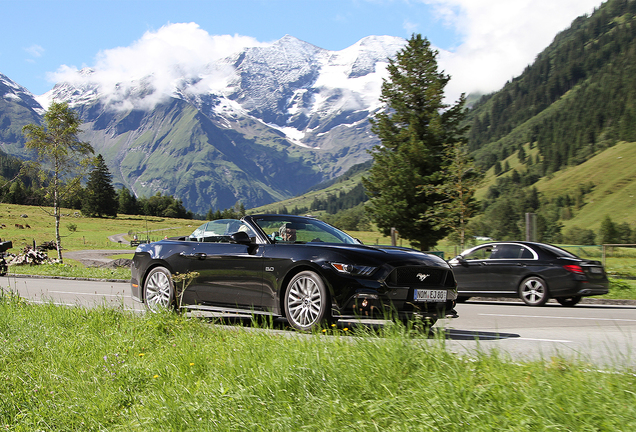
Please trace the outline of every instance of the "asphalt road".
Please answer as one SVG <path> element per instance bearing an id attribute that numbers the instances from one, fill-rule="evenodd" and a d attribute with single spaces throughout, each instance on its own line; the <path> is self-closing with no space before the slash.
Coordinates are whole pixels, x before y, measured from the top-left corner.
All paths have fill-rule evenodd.
<path id="1" fill-rule="evenodd" d="M 488 301 L 471 301 L 457 305 L 460 318 L 440 320 L 434 327 L 436 333 L 443 335 L 447 349 L 463 355 L 470 355 L 480 351 L 490 352 L 495 349 L 500 355 L 516 360 L 550 359 L 554 356 L 581 360 L 590 363 L 590 367 L 636 367 L 636 305 L 580 304 L 570 309 L 551 302 L 543 307 L 529 307 L 520 302 Z M 131 300 L 129 282 L 92 281 L 22 277 L 2 277 L 0 281 L 0 286 L 14 288 L 23 297 L 35 302 L 51 302 L 62 305 L 81 305 L 87 307 L 102 304 L 143 312 L 144 306 Z"/>
<path id="2" fill-rule="evenodd" d="M 458 352 L 469 353 L 477 350 L 490 351 L 494 349 L 516 360 L 549 359 L 553 357 L 573 358 L 601 366 L 629 367 L 633 369 L 636 365 L 636 305 L 580 304 L 574 307 L 567 308 L 555 303 L 549 303 L 542 307 L 530 307 L 518 302 L 480 302 L 470 301 L 457 306 L 460 318 L 446 323 L 446 343 L 448 348 Z"/>
<path id="3" fill-rule="evenodd" d="M 37 303 L 53 303 L 59 305 L 94 307 L 102 304 L 114 307 L 122 306 L 126 309 L 131 310 L 144 311 L 144 306 L 132 300 L 130 296 L 130 282 L 96 281 L 25 277 L 1 277 L 0 286 L 7 287 L 17 290 L 21 297 Z"/>

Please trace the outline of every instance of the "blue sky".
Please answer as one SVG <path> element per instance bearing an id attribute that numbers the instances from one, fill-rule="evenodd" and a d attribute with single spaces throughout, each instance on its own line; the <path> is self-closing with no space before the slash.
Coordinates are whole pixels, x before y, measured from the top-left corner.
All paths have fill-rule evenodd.
<path id="1" fill-rule="evenodd" d="M 592 11 L 601 4 L 601 0 L 0 0 L 0 13 L 3 18 L 0 28 L 0 72 L 38 96 L 51 89 L 60 70 L 79 69 L 86 66 L 104 65 L 99 59 L 115 57 L 125 47 L 141 47 L 139 40 L 179 23 L 196 23 L 202 34 L 212 37 L 230 35 L 226 40 L 239 45 L 249 40 L 265 43 L 274 41 L 288 34 L 322 48 L 335 51 L 343 49 L 369 35 L 388 35 L 408 38 L 414 32 L 427 37 L 440 52 L 439 64 L 452 78 L 448 88 L 453 95 L 478 91 L 485 92 L 497 90 L 508 80 L 517 75 L 576 17 Z"/>

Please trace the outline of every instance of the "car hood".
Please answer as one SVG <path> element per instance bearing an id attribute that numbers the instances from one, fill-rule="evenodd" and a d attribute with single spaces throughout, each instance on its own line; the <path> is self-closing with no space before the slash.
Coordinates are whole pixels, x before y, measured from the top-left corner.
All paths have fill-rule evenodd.
<path id="1" fill-rule="evenodd" d="M 449 268 L 448 263 L 439 257 L 409 248 L 381 245 L 343 244 L 330 244 L 306 243 L 305 245 L 314 247 L 327 248 L 335 252 L 339 252 L 353 259 L 357 258 L 362 260 L 371 258 L 384 263 L 391 264 L 398 261 L 401 265 L 424 265 L 434 267 L 438 267 Z"/>

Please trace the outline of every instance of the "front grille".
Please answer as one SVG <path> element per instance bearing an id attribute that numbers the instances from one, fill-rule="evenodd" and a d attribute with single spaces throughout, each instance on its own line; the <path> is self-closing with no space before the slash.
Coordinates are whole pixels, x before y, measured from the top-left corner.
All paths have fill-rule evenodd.
<path id="1" fill-rule="evenodd" d="M 406 266 L 404 267 L 399 267 L 393 270 L 386 281 L 388 286 L 402 287 L 425 286 L 446 286 L 448 271 L 443 269 L 420 266 Z"/>

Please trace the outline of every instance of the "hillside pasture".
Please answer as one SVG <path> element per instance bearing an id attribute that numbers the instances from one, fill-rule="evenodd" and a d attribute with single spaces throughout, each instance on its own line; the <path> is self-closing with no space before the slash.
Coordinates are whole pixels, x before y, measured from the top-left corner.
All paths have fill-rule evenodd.
<path id="1" fill-rule="evenodd" d="M 120 215 L 115 218 L 90 218 L 82 216 L 81 212 L 70 209 L 62 209 L 62 215 L 60 227 L 63 249 L 68 250 L 130 248 L 129 243 L 135 233 L 141 239 L 159 240 L 165 236 L 171 237 L 190 234 L 202 221 L 130 215 Z M 47 213 L 53 209 L 40 207 L 6 204 L 0 204 L 0 238 L 5 241 L 9 240 L 13 242 L 13 248 L 9 252 L 18 253 L 28 246 L 38 245 L 55 240 L 54 218 Z M 121 244 L 111 241 L 109 237 L 117 234 L 124 234 L 124 240 Z"/>

